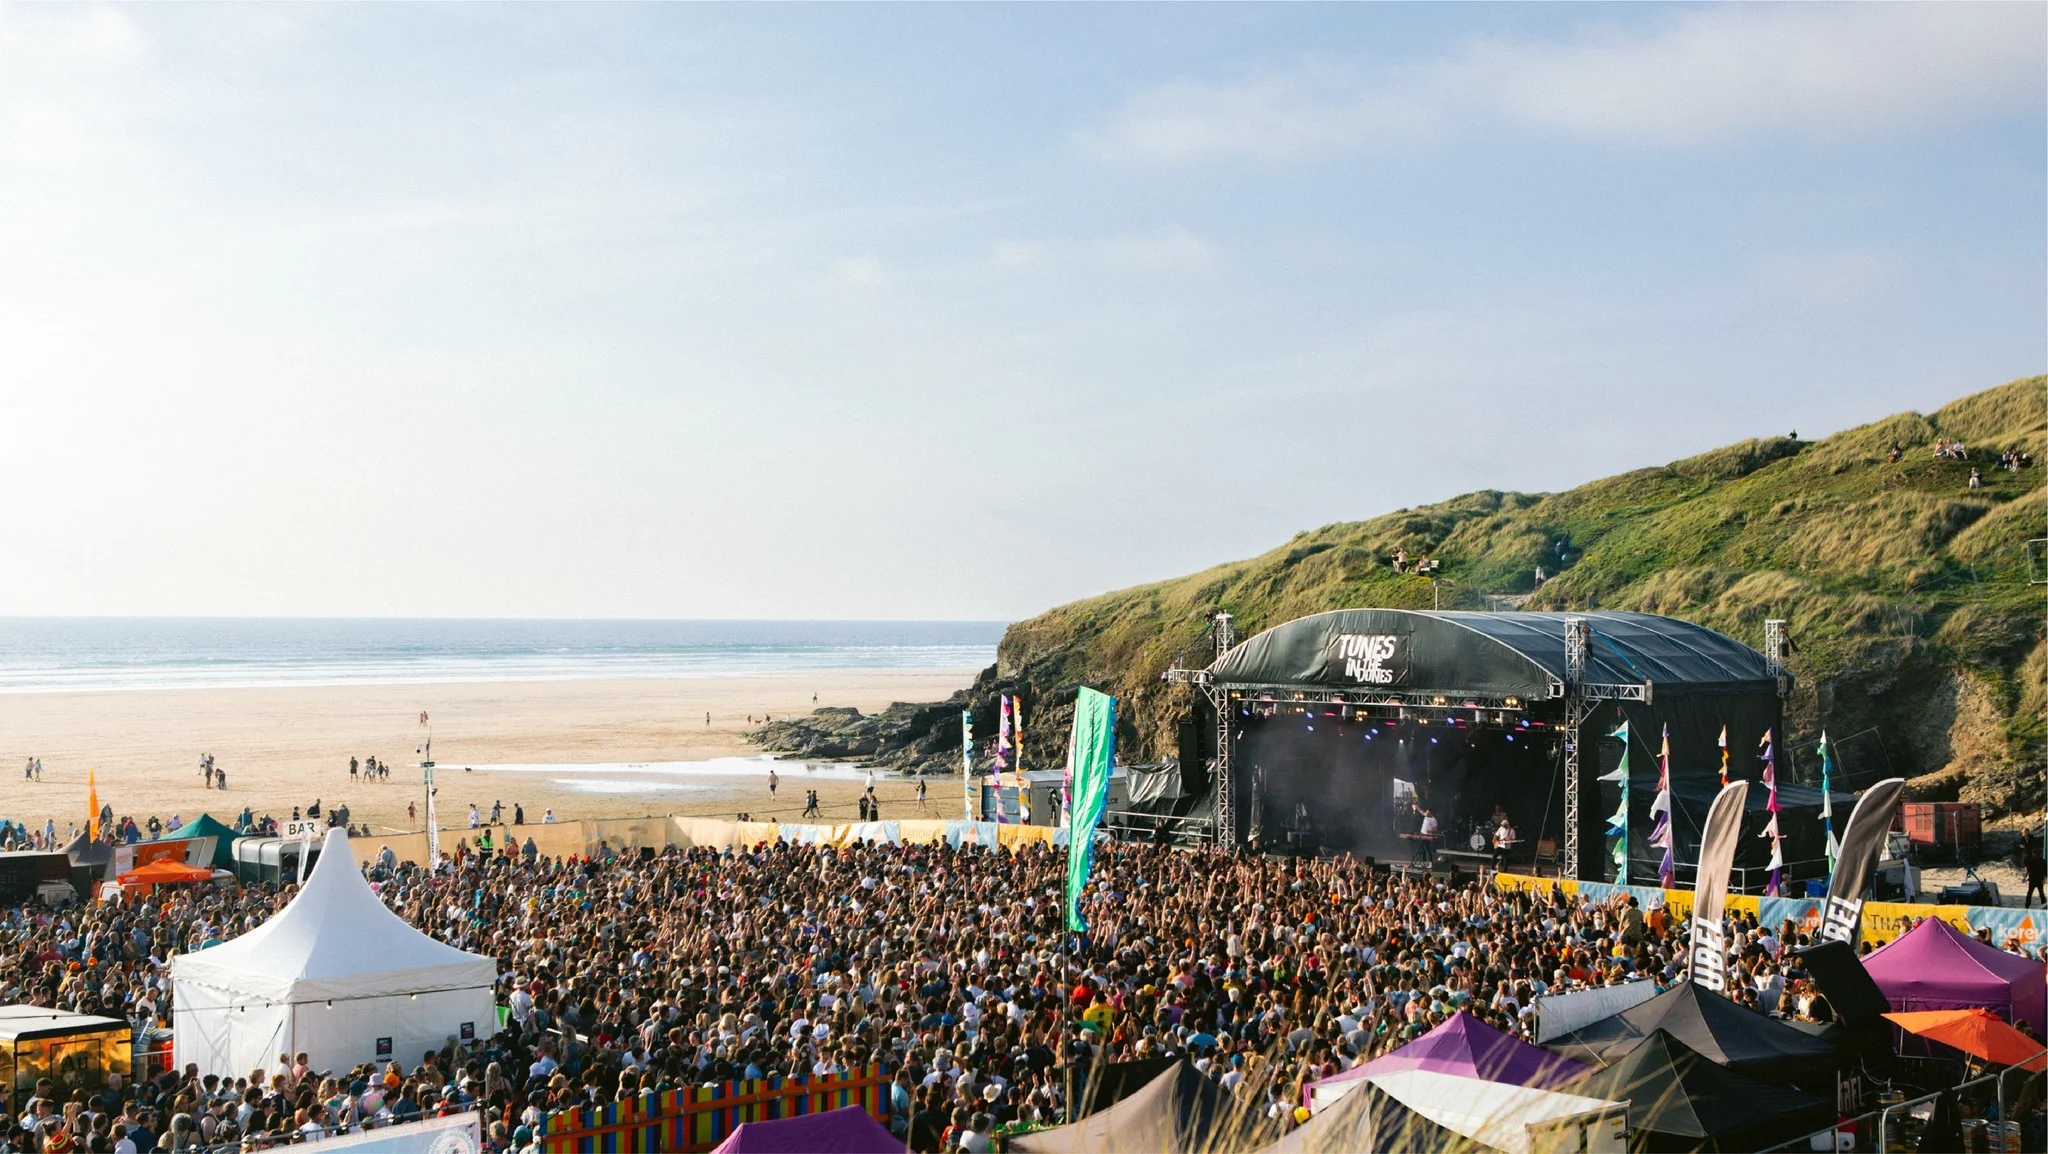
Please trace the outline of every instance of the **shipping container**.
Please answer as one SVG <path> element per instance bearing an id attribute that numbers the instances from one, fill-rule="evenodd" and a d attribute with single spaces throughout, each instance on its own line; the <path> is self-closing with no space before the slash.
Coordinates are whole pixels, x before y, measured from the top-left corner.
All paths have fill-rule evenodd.
<path id="1" fill-rule="evenodd" d="M 1901 805 L 1901 818 L 1904 830 L 1911 842 L 1917 847 L 1972 854 L 1978 851 L 1981 841 L 1978 805 L 1966 803 L 1906 802 Z"/>

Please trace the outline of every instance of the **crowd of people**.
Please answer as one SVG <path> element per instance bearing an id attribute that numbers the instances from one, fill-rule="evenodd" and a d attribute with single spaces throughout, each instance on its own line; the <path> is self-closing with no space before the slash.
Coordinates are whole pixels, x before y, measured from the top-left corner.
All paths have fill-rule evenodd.
<path id="1" fill-rule="evenodd" d="M 253 1149 L 420 1114 L 480 1109 L 492 1150 L 526 1151 L 548 1111 L 705 1082 L 886 1067 L 889 1122 L 913 1151 L 983 1150 L 995 1131 L 1063 1120 L 1068 1068 L 1182 1054 L 1250 1108 L 1286 1124 L 1305 1084 L 1408 1042 L 1462 1010 L 1531 1041 L 1539 995 L 1638 979 L 1668 986 L 1684 973 L 1683 927 L 1627 898 L 1600 903 L 1377 870 L 1349 858 L 1277 858 L 1118 843 L 1099 852 L 1082 937 L 1063 932 L 1064 854 L 1042 845 L 1012 852 L 918 844 L 597 851 L 588 859 L 548 857 L 514 840 L 500 852 L 464 852 L 431 871 L 379 853 L 367 872 L 392 910 L 442 941 L 499 959 L 505 1032 L 389 1067 L 317 1072 L 285 1055 L 268 1071 L 176 1071 L 95 1091 L 37 1093 L 0 1138 L 0 1149 L 118 1149 L 124 1130 L 134 1149 Z M 170 958 L 242 934 L 282 908 L 291 886 L 217 884 L 59 911 L 32 905 L 0 913 L 0 999 L 128 1018 L 144 1041 L 162 1037 L 171 1019 Z M 1792 1017 L 1823 1011 L 1795 956 L 1798 930 L 1731 919 L 1732 997 L 1760 1012 Z"/>

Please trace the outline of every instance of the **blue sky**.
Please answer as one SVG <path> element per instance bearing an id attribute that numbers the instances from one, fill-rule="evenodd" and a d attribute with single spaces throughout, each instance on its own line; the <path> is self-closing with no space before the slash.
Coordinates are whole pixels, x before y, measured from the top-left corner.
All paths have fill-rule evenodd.
<path id="1" fill-rule="evenodd" d="M 1757 434 L 1822 433 L 2041 371 L 2048 361 L 2047 10 L 2040 6 L 1388 6 L 0 6 L 0 492 L 0 603 L 14 613 L 116 613 L 999 618 L 1264 550 L 1297 530 L 1489 487 L 1551 490 Z"/>

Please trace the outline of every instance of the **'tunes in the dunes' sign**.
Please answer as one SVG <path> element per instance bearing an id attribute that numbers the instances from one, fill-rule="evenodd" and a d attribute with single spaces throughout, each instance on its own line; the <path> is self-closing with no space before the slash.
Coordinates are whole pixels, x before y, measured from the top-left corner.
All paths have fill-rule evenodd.
<path id="1" fill-rule="evenodd" d="M 1343 677 L 1360 684 L 1377 685 L 1391 685 L 1400 680 L 1405 670 L 1397 666 L 1397 658 L 1405 660 L 1400 636 L 1392 634 L 1338 634 L 1331 642 L 1333 664 L 1341 666 Z"/>

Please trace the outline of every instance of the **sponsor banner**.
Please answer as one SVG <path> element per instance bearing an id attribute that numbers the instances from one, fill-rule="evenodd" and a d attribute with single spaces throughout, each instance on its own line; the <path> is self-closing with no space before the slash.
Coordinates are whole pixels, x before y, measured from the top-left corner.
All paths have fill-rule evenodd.
<path id="1" fill-rule="evenodd" d="M 1722 789 L 1711 805 L 1702 836 L 1695 905 L 1691 920 L 1691 948 L 1690 971 L 1693 981 L 1718 993 L 1726 988 L 1726 946 L 1723 927 L 1728 879 L 1740 834 L 1748 782 L 1736 780 Z"/>
<path id="2" fill-rule="evenodd" d="M 1969 935 L 1988 928 L 1993 945 L 2042 958 L 2044 938 L 2048 938 L 2048 910 L 1882 902 L 1870 901 L 1861 904 L 1858 940 L 1876 946 L 1898 938 L 1911 927 L 1908 923 L 1937 917 Z M 1832 914 L 1828 901 L 1729 895 L 1724 900 L 1724 914 L 1750 914 L 1775 931 L 1788 919 L 1809 932 Z M 1624 894 L 1636 896 L 1645 909 L 1653 908 L 1653 900 L 1665 900 L 1675 917 L 1690 909 L 1696 897 L 1689 891 L 1617 886 L 1566 880 L 1561 887 L 1567 897 L 1600 903 Z M 1529 892 L 1546 898 L 1558 880 L 1503 873 L 1496 875 L 1495 886 L 1502 891 Z"/>
<path id="3" fill-rule="evenodd" d="M 1829 901 L 1821 932 L 1828 941 L 1856 942 L 1863 902 L 1885 842 L 1905 782 L 1901 777 L 1881 781 L 1863 793 L 1850 817 L 1828 888 Z"/>
<path id="4" fill-rule="evenodd" d="M 1823 925 L 1824 902 L 1811 899 L 1762 897 L 1757 899 L 1757 917 L 1759 924 L 1777 932 L 1787 920 L 1793 922 L 1799 931 L 1811 935 L 1820 931 Z"/>

